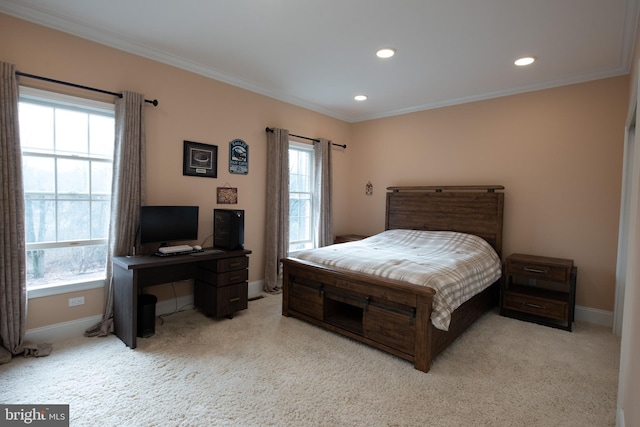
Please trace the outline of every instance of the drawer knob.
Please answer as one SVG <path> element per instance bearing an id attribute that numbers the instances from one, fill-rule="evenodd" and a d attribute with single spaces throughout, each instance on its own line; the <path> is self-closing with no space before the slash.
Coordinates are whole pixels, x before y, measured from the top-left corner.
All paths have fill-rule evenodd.
<path id="1" fill-rule="evenodd" d="M 234 303 L 232 302 L 237 302 L 241 299 L 238 297 L 234 297 L 236 298 L 231 298 L 230 297 L 229 302 Z"/>
<path id="2" fill-rule="evenodd" d="M 542 274 L 548 274 L 549 271 L 545 269 L 539 269 L 527 267 L 526 268 L 525 266 L 524 271 L 533 273 Z"/>

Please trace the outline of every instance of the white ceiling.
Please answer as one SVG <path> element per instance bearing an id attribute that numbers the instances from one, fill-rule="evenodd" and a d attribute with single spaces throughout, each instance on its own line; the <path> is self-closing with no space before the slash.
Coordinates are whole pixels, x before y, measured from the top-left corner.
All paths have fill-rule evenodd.
<path id="1" fill-rule="evenodd" d="M 0 0 L 0 12 L 15 16 L 184 69 L 350 122 L 360 121 L 625 74 L 629 72 L 634 44 L 639 0 L 222 0 Z M 531 66 L 520 69 L 512 64 L 515 58 L 533 54 L 538 60 Z M 391 60 L 381 60 L 374 55 L 379 47 L 394 47 L 398 53 Z M 366 102 L 354 102 L 353 96 L 362 93 L 369 96 Z"/>

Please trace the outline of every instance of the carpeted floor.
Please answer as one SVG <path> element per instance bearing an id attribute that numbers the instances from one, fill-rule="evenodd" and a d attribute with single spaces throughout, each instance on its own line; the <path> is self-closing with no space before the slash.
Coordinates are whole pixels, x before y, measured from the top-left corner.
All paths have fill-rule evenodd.
<path id="1" fill-rule="evenodd" d="M 138 340 L 138 348 L 132 351 L 113 335 L 106 338 L 80 338 L 56 345 L 51 355 L 44 358 L 18 358 L 0 367 L 0 403 L 23 404 L 70 404 L 71 426 L 535 426 L 614 426 L 619 358 L 619 340 L 606 328 L 577 322 L 572 333 L 501 317 L 495 312 L 487 314 L 433 362 L 430 373 L 417 372 L 411 363 L 302 322 L 281 316 L 281 296 L 275 295 L 249 302 L 249 308 L 230 319 L 210 319 L 191 309 L 157 321 L 155 336 Z"/>

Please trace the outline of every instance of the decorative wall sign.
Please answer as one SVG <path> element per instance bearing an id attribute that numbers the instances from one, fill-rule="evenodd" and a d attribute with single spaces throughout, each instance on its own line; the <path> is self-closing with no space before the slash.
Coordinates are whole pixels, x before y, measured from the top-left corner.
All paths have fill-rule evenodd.
<path id="1" fill-rule="evenodd" d="M 248 174 L 248 154 L 249 147 L 243 140 L 239 139 L 233 139 L 229 144 L 229 172 L 235 174 Z"/>
<path id="2" fill-rule="evenodd" d="M 183 167 L 183 175 L 217 178 L 217 146 L 188 141 L 184 140 Z"/>
<path id="3" fill-rule="evenodd" d="M 237 188 L 227 187 L 217 187 L 217 204 L 237 204 Z"/>

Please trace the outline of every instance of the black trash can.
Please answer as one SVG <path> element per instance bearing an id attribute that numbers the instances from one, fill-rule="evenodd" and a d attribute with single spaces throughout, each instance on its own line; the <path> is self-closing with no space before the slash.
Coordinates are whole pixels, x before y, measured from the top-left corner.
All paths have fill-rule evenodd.
<path id="1" fill-rule="evenodd" d="M 137 315 L 137 336 L 145 338 L 154 335 L 155 331 L 155 310 L 157 301 L 157 297 L 155 295 L 147 294 L 142 294 L 138 296 Z"/>

